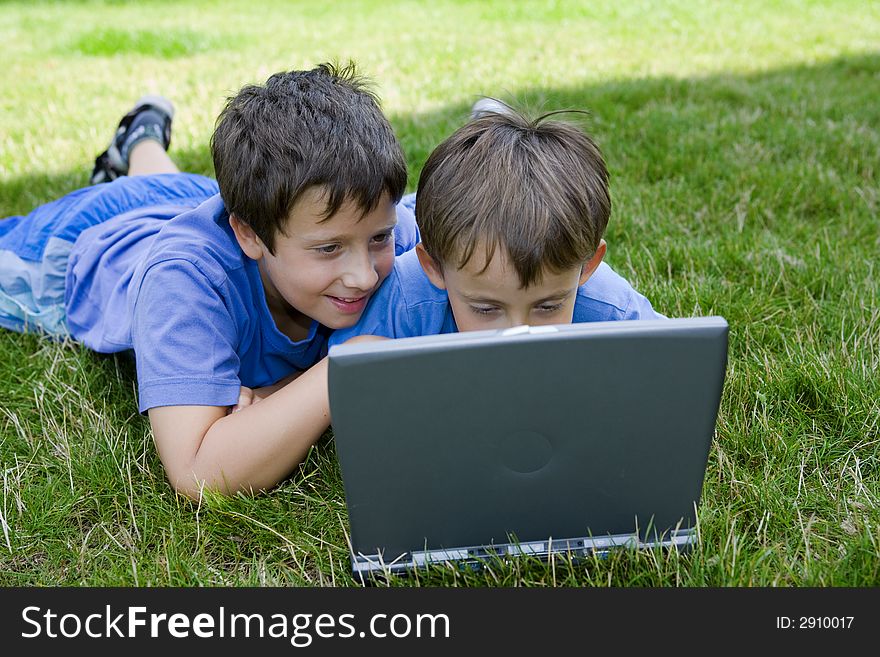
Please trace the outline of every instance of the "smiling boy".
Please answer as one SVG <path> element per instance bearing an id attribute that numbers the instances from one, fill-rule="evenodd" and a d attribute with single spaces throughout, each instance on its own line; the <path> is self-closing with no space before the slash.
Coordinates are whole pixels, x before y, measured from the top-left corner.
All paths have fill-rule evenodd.
<path id="1" fill-rule="evenodd" d="M 218 120 L 211 144 L 216 180 L 180 172 L 167 155 L 173 107 L 162 97 L 144 98 L 123 118 L 109 148 L 96 159 L 91 185 L 24 215 L 0 221 L 0 326 L 72 338 L 101 353 L 132 351 L 136 359 L 139 410 L 148 414 L 156 447 L 172 487 L 194 499 L 206 488 L 228 494 L 266 489 L 287 477 L 329 425 L 325 356 L 330 332 L 353 325 L 392 267 L 394 256 L 418 241 L 412 214 L 398 206 L 407 178 L 403 152 L 377 101 L 352 66 L 342 69 L 324 64 L 312 70 L 277 73 L 261 85 L 247 85 L 228 101 Z"/>
<path id="2" fill-rule="evenodd" d="M 598 145 L 576 125 L 553 119 L 553 112 L 534 121 L 497 102 L 500 110 L 480 112 L 433 151 L 422 170 L 414 207 L 422 241 L 414 250 L 397 257 L 392 272 L 372 300 L 356 326 L 338 331 L 331 338 L 331 345 L 365 334 L 392 338 L 529 325 L 661 318 L 648 301 L 602 261 L 608 248 L 603 237 L 611 211 L 607 169 Z"/>
<path id="3" fill-rule="evenodd" d="M 230 215 L 230 225 L 243 252 L 257 263 L 268 306 L 278 329 L 293 341 L 304 340 L 315 323 L 332 328 L 350 326 L 359 318 L 369 298 L 392 269 L 394 256 L 394 230 L 397 223 L 396 206 L 386 191 L 377 200 L 375 209 L 366 212 L 353 201 L 347 200 L 328 218 L 327 213 L 328 202 L 323 188 L 313 187 L 303 192 L 289 214 L 283 230 L 268 243 L 260 239 L 253 227 L 235 215 Z"/>

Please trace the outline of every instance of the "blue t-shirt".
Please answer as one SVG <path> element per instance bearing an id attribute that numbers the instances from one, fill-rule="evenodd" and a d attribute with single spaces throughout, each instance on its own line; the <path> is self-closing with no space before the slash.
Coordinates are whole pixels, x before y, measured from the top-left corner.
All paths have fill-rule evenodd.
<path id="1" fill-rule="evenodd" d="M 193 208 L 219 192 L 216 181 L 198 174 L 177 173 L 139 176 L 122 176 L 111 182 L 79 189 L 33 209 L 30 213 L 0 220 L 0 326 L 17 331 L 34 331 L 58 338 L 70 337 L 71 333 L 66 321 L 66 291 L 68 262 L 76 240 L 84 231 L 125 213 L 137 210 L 146 216 L 169 218 Z M 121 276 L 136 252 L 120 245 L 116 250 L 121 258 L 124 252 L 126 267 L 120 267 L 117 273 Z M 129 279 L 120 280 L 109 271 L 101 280 L 108 286 L 126 285 Z M 98 299 L 103 295 L 93 290 L 93 298 Z M 120 264 L 119 257 L 107 258 Z M 128 243 L 135 250 L 135 243 Z"/>
<path id="2" fill-rule="evenodd" d="M 223 201 L 218 194 L 186 212 L 170 204 L 134 209 L 83 231 L 75 243 L 68 266 L 66 293 L 67 320 L 72 336 L 95 351 L 114 352 L 133 349 L 136 360 L 140 411 L 167 405 L 233 405 L 238 399 L 240 386 L 257 387 L 271 385 L 295 371 L 307 369 L 326 354 L 329 329 L 314 321 L 306 338 L 295 343 L 277 329 L 268 308 L 257 262 L 245 256 L 235 239 Z M 410 248 L 419 240 L 412 211 L 398 205 L 398 225 L 395 230 L 396 254 Z"/>
<path id="3" fill-rule="evenodd" d="M 361 318 L 355 326 L 335 331 L 330 339 L 330 345 L 339 344 L 354 336 L 369 334 L 394 338 L 458 332 L 446 291 L 433 286 L 421 267 L 414 249 L 396 257 L 392 272 L 370 301 Z M 579 287 L 574 308 L 573 323 L 587 322 L 665 318 L 651 307 L 650 302 L 609 266 L 603 262 L 583 286 Z"/>

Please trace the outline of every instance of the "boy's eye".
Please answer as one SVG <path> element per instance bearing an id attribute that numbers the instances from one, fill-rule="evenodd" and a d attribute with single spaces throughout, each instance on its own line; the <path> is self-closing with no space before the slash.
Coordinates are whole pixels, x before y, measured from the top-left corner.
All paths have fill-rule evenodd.
<path id="1" fill-rule="evenodd" d="M 376 244 L 383 245 L 393 240 L 393 231 L 386 232 L 376 235 L 372 238 L 373 243 Z"/>
<path id="2" fill-rule="evenodd" d="M 556 312 L 560 310 L 564 304 L 563 302 L 553 304 L 542 304 L 537 306 L 537 310 L 543 313 L 551 313 Z"/>
<path id="3" fill-rule="evenodd" d="M 473 305 L 469 307 L 475 314 L 480 315 L 490 315 L 496 313 L 498 309 L 496 307 L 488 306 L 473 306 Z"/>
<path id="4" fill-rule="evenodd" d="M 340 248 L 338 244 L 332 244 L 313 248 L 314 251 L 320 254 L 326 255 L 330 255 L 336 252 Z"/>

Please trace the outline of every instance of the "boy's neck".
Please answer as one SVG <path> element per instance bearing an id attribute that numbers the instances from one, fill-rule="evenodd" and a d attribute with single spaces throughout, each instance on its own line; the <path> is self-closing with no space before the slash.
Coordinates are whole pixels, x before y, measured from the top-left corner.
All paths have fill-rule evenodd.
<path id="1" fill-rule="evenodd" d="M 278 295 L 264 269 L 262 261 L 259 265 L 260 276 L 267 307 L 277 329 L 292 341 L 296 342 L 306 339 L 310 331 L 313 320 L 294 308 Z"/>
<path id="2" fill-rule="evenodd" d="M 293 342 L 297 342 L 306 339 L 308 336 L 313 320 L 299 313 L 294 316 L 280 309 L 276 309 L 267 301 L 270 312 L 274 321 L 276 328 Z"/>

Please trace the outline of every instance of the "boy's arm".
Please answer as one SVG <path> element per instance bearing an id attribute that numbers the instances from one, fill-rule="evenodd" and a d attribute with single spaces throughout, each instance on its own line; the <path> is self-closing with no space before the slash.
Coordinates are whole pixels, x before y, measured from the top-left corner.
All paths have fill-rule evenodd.
<path id="1" fill-rule="evenodd" d="M 157 449 L 171 484 L 180 492 L 196 499 L 203 486 L 229 495 L 238 491 L 257 491 L 277 484 L 297 466 L 330 423 L 326 363 L 320 362 L 264 400 L 229 415 L 228 410 L 240 398 L 241 386 L 238 346 L 240 321 L 232 317 L 232 295 L 222 289 L 223 272 L 205 274 L 198 264 L 175 257 L 152 265 L 144 274 L 132 310 L 132 341 L 137 365 L 139 409 L 149 415 Z"/>
<path id="2" fill-rule="evenodd" d="M 309 449 L 328 427 L 330 422 L 327 380 L 327 359 L 325 358 L 309 370 L 263 400 L 230 414 L 226 406 L 162 406 L 149 409 L 148 413 L 156 446 L 170 482 L 177 491 L 195 500 L 203 487 L 226 494 L 258 491 L 272 487 L 284 479 L 305 458 Z"/>
<path id="3" fill-rule="evenodd" d="M 241 386 L 238 400 L 236 404 L 229 408 L 228 412 L 236 412 L 247 406 L 262 400 L 281 389 L 303 373 L 297 371 L 272 385 L 255 388 L 250 388 L 245 386 Z"/>

